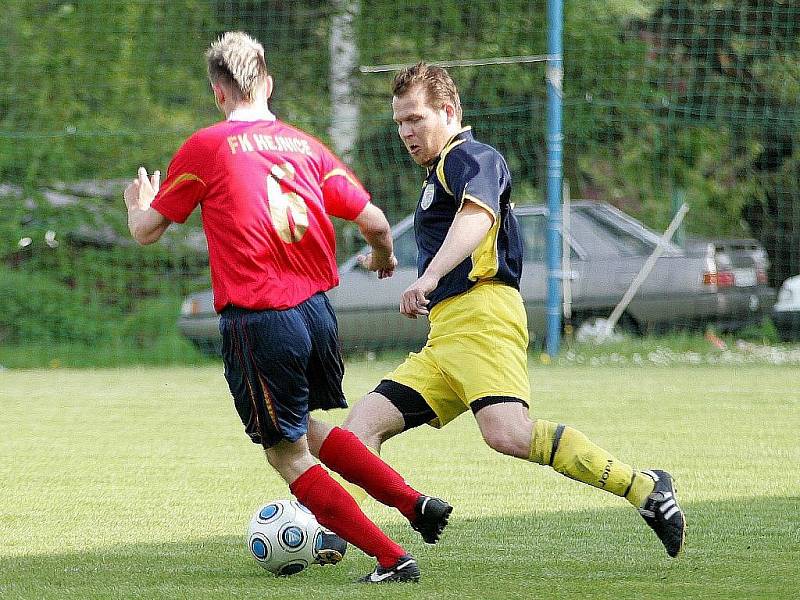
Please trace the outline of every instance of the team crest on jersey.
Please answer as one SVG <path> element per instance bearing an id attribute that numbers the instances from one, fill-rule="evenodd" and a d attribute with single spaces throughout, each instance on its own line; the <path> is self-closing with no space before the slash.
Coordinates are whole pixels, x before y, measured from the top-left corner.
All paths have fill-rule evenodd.
<path id="1" fill-rule="evenodd" d="M 435 188 L 434 184 L 430 183 L 425 187 L 420 204 L 422 209 L 424 210 L 428 209 L 431 205 L 433 201 L 435 193 Z"/>

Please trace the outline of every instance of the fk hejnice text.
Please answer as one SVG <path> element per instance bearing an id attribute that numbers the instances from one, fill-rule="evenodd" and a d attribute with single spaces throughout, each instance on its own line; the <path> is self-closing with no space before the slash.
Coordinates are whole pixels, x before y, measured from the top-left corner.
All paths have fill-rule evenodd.
<path id="1" fill-rule="evenodd" d="M 245 134 L 229 136 L 227 139 L 232 155 L 241 152 L 266 151 L 275 151 L 301 153 L 308 156 L 312 156 L 312 151 L 308 140 L 302 138 L 286 136 L 274 136 L 255 133 L 245 133 Z"/>

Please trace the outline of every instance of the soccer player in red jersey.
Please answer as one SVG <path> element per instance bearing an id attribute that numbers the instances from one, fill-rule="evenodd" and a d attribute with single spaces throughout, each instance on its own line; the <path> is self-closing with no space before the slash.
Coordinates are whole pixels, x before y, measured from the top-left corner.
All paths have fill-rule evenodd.
<path id="1" fill-rule="evenodd" d="M 379 560 L 375 570 L 362 579 L 367 582 L 417 581 L 421 573 L 415 559 L 365 516 L 354 500 L 311 455 L 310 447 L 324 464 L 383 503 L 397 508 L 428 543 L 436 543 L 452 509 L 445 501 L 420 494 L 350 432 L 310 418 L 309 410 L 347 407 L 342 388 L 343 369 L 335 316 L 324 292 L 338 284 L 334 229 L 328 215 L 355 221 L 373 251 L 362 258 L 362 265 L 382 278 L 392 276 L 396 265 L 388 221 L 353 174 L 319 141 L 300 130 L 277 120 L 267 107 L 274 83 L 266 68 L 263 46 L 243 32 L 228 32 L 210 46 L 206 54 L 208 72 L 215 99 L 227 120 L 195 132 L 179 149 L 172 160 L 163 187 L 157 170 L 151 177 L 143 167 L 124 193 L 130 232 L 141 245 L 156 242 L 172 222 L 184 222 L 199 204 L 208 245 L 215 308 L 220 314 L 225 374 L 238 413 L 252 442 L 263 445 L 269 463 L 280 473 L 298 500 L 310 509 L 322 525 Z M 341 559 L 341 552 L 332 546 L 322 559 L 333 564 Z"/>

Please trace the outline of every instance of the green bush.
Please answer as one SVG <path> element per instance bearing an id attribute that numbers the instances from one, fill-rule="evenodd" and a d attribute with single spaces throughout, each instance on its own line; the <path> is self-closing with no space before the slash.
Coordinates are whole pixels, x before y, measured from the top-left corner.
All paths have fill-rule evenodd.
<path id="1" fill-rule="evenodd" d="M 84 343 L 93 343 L 108 337 L 108 333 L 103 331 L 90 307 L 83 306 L 79 303 L 73 290 L 44 273 L 16 272 L 6 268 L 0 268 L 0 296 L 3 300 L 3 307 L 0 313 L 0 339 L 1 343 L 18 344 L 29 342 L 52 342 L 58 340 L 67 340 Z"/>
<path id="2" fill-rule="evenodd" d="M 181 301 L 186 294 L 209 286 L 206 254 L 180 242 L 183 230 L 177 227 L 163 243 L 141 248 L 130 239 L 121 203 L 98 198 L 81 198 L 77 203 L 56 207 L 35 194 L 32 200 L 14 196 L 1 199 L 0 232 L 0 342 L 8 351 L 0 364 L 22 366 L 40 366 L 53 362 L 72 365 L 150 363 L 197 360 L 197 353 L 177 332 L 176 324 Z"/>

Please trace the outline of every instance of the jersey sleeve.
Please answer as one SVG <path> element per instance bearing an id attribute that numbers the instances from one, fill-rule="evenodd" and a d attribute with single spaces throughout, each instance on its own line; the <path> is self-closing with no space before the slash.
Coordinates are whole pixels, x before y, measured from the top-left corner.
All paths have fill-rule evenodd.
<path id="1" fill-rule="evenodd" d="M 500 214 L 500 196 L 509 183 L 508 170 L 502 157 L 490 147 L 475 153 L 468 152 L 457 147 L 446 155 L 444 162 L 443 170 L 445 179 L 444 184 L 451 192 L 460 210 L 465 200 L 469 200 L 481 206 L 496 217 Z"/>
<path id="2" fill-rule="evenodd" d="M 184 143 L 174 156 L 168 168 L 167 176 L 151 205 L 152 208 L 171 221 L 180 223 L 184 222 L 203 198 L 206 192 L 207 184 L 204 180 L 203 165 L 208 159 L 204 150 L 194 136 Z"/>
<path id="3" fill-rule="evenodd" d="M 355 220 L 370 200 L 370 195 L 352 172 L 337 158 L 324 147 L 321 156 L 322 167 L 320 184 L 326 212 L 330 215 L 348 220 Z"/>

